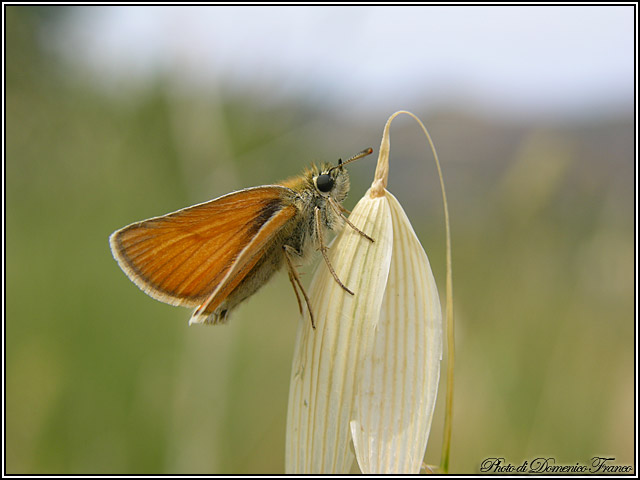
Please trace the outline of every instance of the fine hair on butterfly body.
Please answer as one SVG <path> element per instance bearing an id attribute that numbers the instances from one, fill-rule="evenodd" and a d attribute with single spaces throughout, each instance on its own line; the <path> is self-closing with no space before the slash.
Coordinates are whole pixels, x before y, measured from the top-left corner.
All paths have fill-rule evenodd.
<path id="1" fill-rule="evenodd" d="M 303 310 L 301 294 L 309 310 L 311 323 L 315 327 L 309 299 L 300 280 L 296 265 L 307 258 L 312 251 L 319 250 L 335 280 L 348 294 L 354 295 L 338 278 L 329 261 L 325 239 L 328 231 L 337 230 L 345 223 L 369 241 L 374 240 L 350 223 L 341 204 L 346 197 L 350 186 L 346 164 L 373 153 L 370 148 L 335 166 L 329 164 L 313 165 L 301 174 L 277 184 L 248 188 L 162 216 L 135 223 L 114 232 L 109 238 L 112 253 L 122 270 L 137 286 L 151 297 L 168 304 L 196 308 L 189 323 L 217 324 L 226 322 L 232 310 L 266 283 L 276 271 L 285 266 L 296 296 L 301 314 Z"/>

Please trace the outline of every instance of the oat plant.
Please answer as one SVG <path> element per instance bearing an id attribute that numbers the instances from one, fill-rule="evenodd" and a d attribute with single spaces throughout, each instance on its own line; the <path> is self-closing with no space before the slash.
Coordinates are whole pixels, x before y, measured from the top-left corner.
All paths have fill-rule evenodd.
<path id="1" fill-rule="evenodd" d="M 453 349 L 452 283 L 449 220 L 443 181 L 435 149 L 428 133 L 418 118 L 409 112 L 399 111 L 390 117 L 384 129 L 374 181 L 349 217 L 350 221 L 373 238 L 375 242 L 365 241 L 353 228 L 344 228 L 331 245 L 329 257 L 337 275 L 356 295 L 349 295 L 337 284 L 324 264 L 315 271 L 309 291 L 317 329 L 313 330 L 306 312 L 299 323 L 292 369 L 287 421 L 285 467 L 287 473 L 337 474 L 349 473 L 355 459 L 362 473 L 418 473 L 423 469 L 445 473 L 448 469 L 451 425 Z M 409 114 L 420 124 L 434 153 L 440 179 L 445 209 L 447 258 L 446 305 L 448 349 L 445 430 L 440 467 L 430 467 L 423 464 L 437 395 L 442 354 L 443 328 L 440 299 L 427 256 L 399 202 L 386 188 L 389 171 L 389 130 L 392 120 L 401 113 Z"/>

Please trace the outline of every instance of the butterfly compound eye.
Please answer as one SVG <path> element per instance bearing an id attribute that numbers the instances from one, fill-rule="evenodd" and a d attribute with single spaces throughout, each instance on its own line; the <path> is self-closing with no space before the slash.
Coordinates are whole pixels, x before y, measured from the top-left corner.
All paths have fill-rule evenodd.
<path id="1" fill-rule="evenodd" d="M 334 180 L 330 175 L 326 174 L 322 174 L 317 177 L 316 182 L 317 189 L 321 192 L 326 193 L 332 189 L 334 185 Z"/>

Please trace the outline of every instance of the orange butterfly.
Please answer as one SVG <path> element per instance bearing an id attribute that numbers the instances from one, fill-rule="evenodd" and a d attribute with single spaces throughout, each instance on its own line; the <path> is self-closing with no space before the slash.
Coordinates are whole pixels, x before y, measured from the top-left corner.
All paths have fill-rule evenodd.
<path id="1" fill-rule="evenodd" d="M 189 323 L 217 324 L 227 321 L 231 310 L 258 290 L 281 266 L 285 265 L 302 313 L 302 304 L 298 292 L 299 288 L 309 309 L 312 326 L 316 328 L 309 300 L 293 262 L 305 258 L 312 247 L 320 250 L 333 276 L 346 292 L 353 294 L 337 277 L 328 259 L 324 238 L 326 230 L 333 230 L 345 223 L 369 240 L 374 241 L 354 226 L 344 215 L 345 210 L 341 204 L 349 191 L 349 177 L 344 165 L 372 153 L 370 148 L 335 166 L 324 164 L 320 167 L 313 165 L 301 174 L 279 184 L 248 188 L 162 216 L 135 223 L 114 232 L 109 238 L 113 255 L 124 272 L 139 288 L 152 297 L 168 304 L 196 308 Z"/>

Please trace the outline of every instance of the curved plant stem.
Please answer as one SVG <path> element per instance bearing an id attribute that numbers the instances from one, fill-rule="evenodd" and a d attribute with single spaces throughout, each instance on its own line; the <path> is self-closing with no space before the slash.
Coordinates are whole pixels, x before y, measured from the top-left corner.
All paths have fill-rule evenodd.
<path id="1" fill-rule="evenodd" d="M 446 243 L 446 312 L 447 334 L 447 382 L 443 441 L 440 468 L 440 473 L 448 473 L 449 464 L 452 424 L 455 345 L 454 336 L 453 295 L 451 237 L 448 206 L 441 167 L 434 144 L 426 128 L 417 116 L 407 111 L 398 111 L 391 116 L 385 126 L 385 132 L 389 129 L 392 119 L 401 114 L 407 114 L 417 121 L 427 138 L 434 156 L 441 186 L 444 208 Z M 386 168 L 376 171 L 376 178 L 380 178 L 381 188 L 386 187 L 386 178 L 388 174 L 388 164 Z M 388 150 L 388 145 L 382 145 L 381 149 L 385 146 Z"/>

